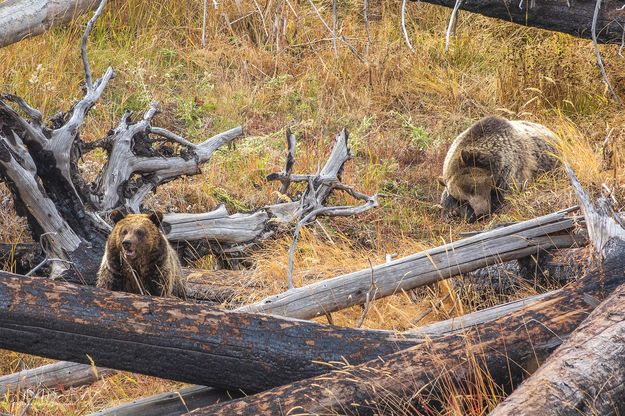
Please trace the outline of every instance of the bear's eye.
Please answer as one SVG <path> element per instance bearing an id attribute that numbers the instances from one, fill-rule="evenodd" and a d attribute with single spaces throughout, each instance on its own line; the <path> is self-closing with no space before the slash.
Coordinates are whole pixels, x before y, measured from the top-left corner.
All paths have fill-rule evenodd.
<path id="1" fill-rule="evenodd" d="M 126 235 L 128 231 L 126 229 L 122 229 L 121 233 L 122 235 Z"/>
<path id="2" fill-rule="evenodd" d="M 145 231 L 140 229 L 136 231 L 136 234 L 138 238 L 143 238 L 145 235 Z"/>

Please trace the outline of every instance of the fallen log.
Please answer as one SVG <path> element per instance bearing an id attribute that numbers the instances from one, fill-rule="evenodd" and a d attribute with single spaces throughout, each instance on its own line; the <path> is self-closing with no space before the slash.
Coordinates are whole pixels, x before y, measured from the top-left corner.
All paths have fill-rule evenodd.
<path id="1" fill-rule="evenodd" d="M 89 363 L 91 359 L 99 366 L 131 371 L 180 381 L 229 389 L 241 389 L 246 392 L 258 391 L 306 377 L 326 372 L 329 368 L 322 363 L 346 359 L 353 362 L 362 362 L 414 345 L 419 339 L 414 336 L 397 336 L 390 332 L 332 327 L 311 322 L 268 316 L 224 311 L 172 299 L 143 297 L 125 293 L 108 291 L 38 278 L 29 278 L 0 271 L 0 348 L 74 362 Z"/>
<path id="2" fill-rule="evenodd" d="M 164 393 L 145 398 L 140 399 L 101 411 L 93 413 L 89 416 L 137 416 L 141 415 L 160 416 L 176 416 L 184 414 L 194 409 L 234 398 L 242 396 L 240 392 L 226 392 L 208 387 L 196 386 L 184 387 L 178 391 Z"/>
<path id="3" fill-rule="evenodd" d="M 502 317 L 458 330 L 457 334 L 447 335 L 394 354 L 356 366 L 346 366 L 323 376 L 297 382 L 241 399 L 196 410 L 192 415 L 246 415 L 284 413 L 294 410 L 314 414 L 338 411 L 342 414 L 405 413 L 420 413 L 432 402 L 444 398 L 446 386 L 467 386 L 476 375 L 488 374 L 488 378 L 508 392 L 529 372 L 535 370 L 551 351 L 563 342 L 599 303 L 625 281 L 625 255 L 625 242 L 621 244 L 613 254 L 587 272 L 583 278 L 558 291 L 536 297 L 535 301 L 518 309 L 513 305 L 510 313 Z M 525 406 L 528 400 L 535 401 L 533 393 L 519 400 L 518 408 Z M 589 235 L 593 236 L 594 221 L 587 216 Z M 622 358 L 622 346 L 615 349 L 615 360 Z M 615 330 L 613 339 L 621 343 L 622 335 Z M 545 394 L 545 403 L 560 396 Z M 534 392 L 542 389 L 545 383 L 536 383 Z M 614 382 L 623 386 L 621 377 Z M 505 411 L 500 414 L 521 414 Z M 604 384 L 594 384 L 598 390 Z M 526 414 L 546 414 L 540 411 Z M 563 368 L 570 364 L 562 361 Z M 462 324 L 470 324 L 470 320 L 465 320 Z"/>
<path id="4" fill-rule="evenodd" d="M 421 413 L 434 402 L 442 400 L 446 396 L 445 386 L 468 386 L 475 377 L 487 377 L 504 390 L 509 391 L 529 372 L 533 371 L 582 322 L 598 303 L 624 282 L 625 256 L 620 255 L 593 267 L 584 277 L 564 288 L 546 295 L 541 295 L 533 302 L 518 309 L 512 307 L 513 312 L 499 318 L 459 329 L 454 333 L 385 357 L 355 366 L 346 366 L 323 376 L 297 382 L 238 400 L 196 410 L 192 415 L 245 415 L 287 413 L 294 408 L 299 412 L 316 414 L 338 411 L 342 414 L 371 414 L 376 412 Z"/>
<path id="5" fill-rule="evenodd" d="M 17 393 L 28 390 L 36 391 L 42 389 L 65 389 L 90 384 L 108 375 L 113 373 L 113 370 L 75 363 L 65 363 L 61 362 L 43 366 L 33 369 L 28 369 L 12 374 L 0 377 L 0 397 L 10 394 Z"/>
<path id="6" fill-rule="evenodd" d="M 404 270 L 419 275 L 419 270 L 410 270 L 411 266 L 422 264 L 426 271 L 435 271 L 433 280 L 417 281 L 415 286 L 432 282 L 436 280 L 453 276 L 454 274 L 473 270 L 491 262 L 501 261 L 502 258 L 513 258 L 526 256 L 535 253 L 540 250 L 555 247 L 567 247 L 584 242 L 584 236 L 568 235 L 550 235 L 549 233 L 569 232 L 573 229 L 576 219 L 565 216 L 575 208 L 571 208 L 547 216 L 512 225 L 512 229 L 501 228 L 474 236 L 468 239 L 440 247 L 399 260 L 393 263 L 397 264 Z M 304 302 L 309 302 L 305 295 L 310 294 L 314 296 L 317 287 L 324 287 L 326 282 L 335 282 L 341 278 L 357 275 L 367 275 L 367 285 L 363 294 L 357 291 L 345 293 L 345 300 L 342 305 L 349 306 L 362 303 L 371 283 L 371 269 L 361 271 L 282 293 L 279 298 L 287 298 L 288 293 L 299 293 Z M 430 261 L 424 263 L 421 259 L 433 256 L 448 257 L 447 261 L 453 265 L 454 256 L 463 253 L 462 248 L 467 246 L 478 256 L 484 255 L 484 251 L 490 253 L 490 257 L 469 262 L 463 265 L 451 266 L 446 270 L 434 267 Z M 265 300 L 251 306 L 244 306 L 235 310 L 245 312 L 263 312 L 290 317 L 301 312 L 300 307 L 257 309 L 259 304 L 267 307 L 272 305 Z M 490 238 L 498 238 L 505 237 L 509 240 L 522 243 L 520 250 L 504 253 L 493 251 L 482 243 Z M 202 298 L 202 284 L 198 288 L 191 283 L 188 290 L 191 297 Z M 393 268 L 385 272 L 389 274 L 396 273 L 402 277 L 402 272 Z M 399 289 L 391 291 L 386 291 L 375 298 L 396 293 Z M 297 307 L 297 299 L 289 299 Z M 349 288 L 347 283 L 343 283 L 342 287 Z M 419 263 L 411 262 L 410 259 L 416 259 Z M 210 291 L 210 285 L 203 287 Z M 324 309 L 322 302 L 320 311 Z M 73 362 L 65 364 L 71 366 Z M 307 318 L 311 315 L 302 315 Z M 210 295 L 203 298 L 208 299 Z M 409 262 L 405 263 L 406 258 Z"/>
<path id="7" fill-rule="evenodd" d="M 575 1 L 547 0 L 536 1 L 528 0 L 520 0 L 513 2 L 506 2 L 495 0 L 464 1 L 460 0 L 424 0 L 428 3 L 452 8 L 459 3 L 461 9 L 486 16 L 504 20 L 525 26 L 535 27 L 560 32 L 587 39 L 592 39 L 592 24 L 598 1 L 582 0 Z M 596 33 L 598 43 L 605 43 L 620 44 L 623 36 L 623 28 L 625 24 L 625 12 L 622 8 L 622 2 L 615 0 L 599 0 L 600 9 L 597 18 L 596 26 L 601 29 Z"/>
<path id="8" fill-rule="evenodd" d="M 254 282 L 250 282 L 248 274 L 242 271 L 234 270 L 203 270 L 187 268 L 183 268 L 184 279 L 185 283 L 185 297 L 190 300 L 207 301 L 220 304 L 227 303 L 229 307 L 233 304 L 240 303 L 244 299 L 251 297 L 258 286 Z"/>
<path id="9" fill-rule="evenodd" d="M 95 8 L 100 3 L 96 0 L 7 0 L 0 3 L 0 48 L 22 40 L 23 39 L 41 34 L 54 26 L 59 26 L 68 23 L 74 18 Z"/>
<path id="10" fill-rule="evenodd" d="M 575 331 L 548 359 L 546 363 L 542 366 L 492 412 L 492 416 L 513 415 L 537 415 L 622 414 L 625 410 L 625 363 L 623 359 L 625 355 L 625 306 L 625 285 L 621 285 L 591 313 Z M 607 268 L 614 263 L 622 263 L 625 256 L 625 230 L 623 221 L 615 216 L 608 199 L 600 197 L 597 208 L 591 203 L 571 170 L 567 169 L 588 224 L 589 234 L 594 246 Z M 618 272 L 623 278 L 624 272 L 622 267 Z"/>
<path id="11" fill-rule="evenodd" d="M 575 227 L 576 219 L 566 215 L 578 208 L 574 207 L 541 217 L 483 233 L 371 268 L 326 280 L 271 296 L 251 305 L 240 308 L 244 312 L 262 313 L 306 319 L 322 315 L 352 306 L 365 303 L 366 297 L 373 280 L 377 290 L 374 295 L 376 299 L 445 279 L 489 265 L 520 258 L 545 250 L 555 248 L 567 248 L 584 241 L 583 237 L 567 234 Z"/>

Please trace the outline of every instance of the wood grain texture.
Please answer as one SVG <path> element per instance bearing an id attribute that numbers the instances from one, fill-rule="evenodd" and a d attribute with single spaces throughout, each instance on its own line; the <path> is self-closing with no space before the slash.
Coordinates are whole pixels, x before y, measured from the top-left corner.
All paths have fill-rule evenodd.
<path id="1" fill-rule="evenodd" d="M 35 391 L 42 389 L 64 389 L 91 384 L 105 376 L 113 373 L 113 370 L 101 368 L 96 368 L 90 365 L 60 362 L 26 370 L 0 377 L 0 396 L 10 393 L 22 392 L 29 389 Z"/>

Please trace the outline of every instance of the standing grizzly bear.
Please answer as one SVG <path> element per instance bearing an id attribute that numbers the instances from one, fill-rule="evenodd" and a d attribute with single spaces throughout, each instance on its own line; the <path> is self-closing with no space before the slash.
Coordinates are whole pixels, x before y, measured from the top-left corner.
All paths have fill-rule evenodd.
<path id="1" fill-rule="evenodd" d="M 503 201 L 503 194 L 513 186 L 523 187 L 540 173 L 553 169 L 558 161 L 552 156 L 553 149 L 549 142 L 555 141 L 555 135 L 543 125 L 525 121 L 510 121 L 500 117 L 487 117 L 478 121 L 456 138 L 452 144 L 445 158 L 441 183 L 445 188 L 442 194 L 441 203 L 444 217 L 461 216 L 472 222 L 497 210 Z"/>
<path id="2" fill-rule="evenodd" d="M 184 297 L 184 289 L 180 263 L 177 255 L 159 228 L 162 220 L 162 213 L 124 215 L 119 211 L 113 211 L 110 218 L 116 223 L 108 238 L 97 278 L 97 287 L 104 288 L 111 290 L 158 296 L 175 296 Z"/>

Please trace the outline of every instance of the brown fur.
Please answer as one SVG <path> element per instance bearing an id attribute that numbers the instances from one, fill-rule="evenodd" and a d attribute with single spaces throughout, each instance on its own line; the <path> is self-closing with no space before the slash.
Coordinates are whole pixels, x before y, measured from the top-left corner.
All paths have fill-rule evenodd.
<path id="1" fill-rule="evenodd" d="M 162 218 L 162 214 L 130 214 L 126 216 L 116 211 L 111 216 L 116 223 L 107 241 L 104 255 L 98 272 L 97 287 L 120 291 L 158 296 L 184 296 L 184 290 L 180 263 L 177 255 L 159 228 Z"/>
<path id="2" fill-rule="evenodd" d="M 474 219 L 487 215 L 496 210 L 503 200 L 503 194 L 513 186 L 523 187 L 535 178 L 537 174 L 553 169 L 556 165 L 556 160 L 550 153 L 554 152 L 549 142 L 555 139 L 554 134 L 542 125 L 524 121 L 511 121 L 498 117 L 487 117 L 478 121 L 454 140 L 446 156 L 441 181 L 445 188 L 441 198 L 444 216 L 464 216 Z"/>

